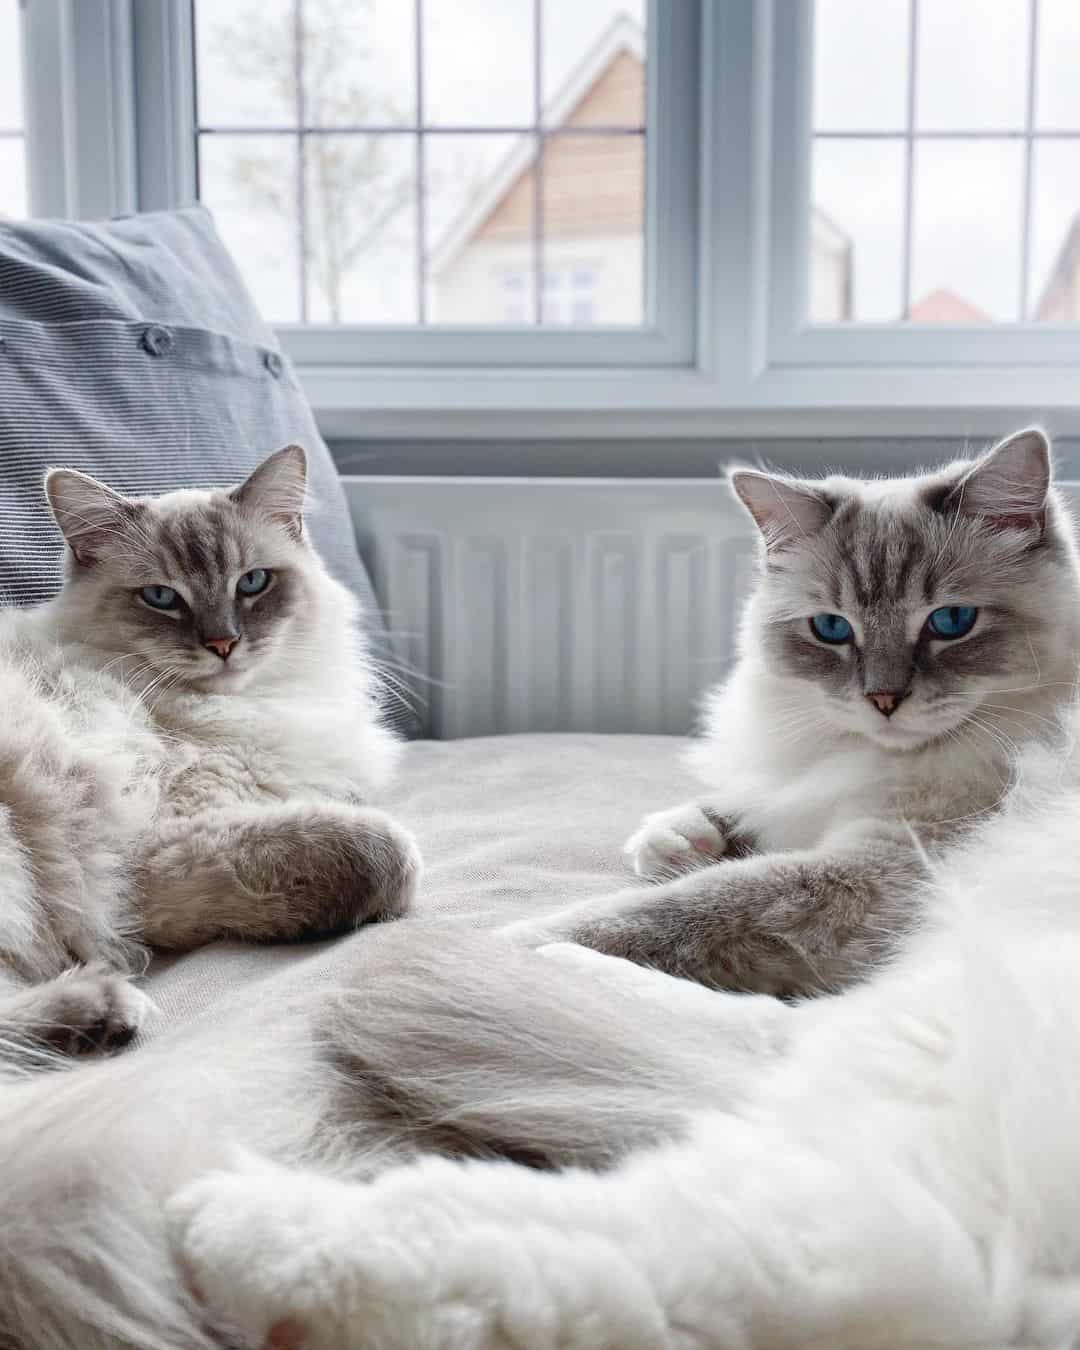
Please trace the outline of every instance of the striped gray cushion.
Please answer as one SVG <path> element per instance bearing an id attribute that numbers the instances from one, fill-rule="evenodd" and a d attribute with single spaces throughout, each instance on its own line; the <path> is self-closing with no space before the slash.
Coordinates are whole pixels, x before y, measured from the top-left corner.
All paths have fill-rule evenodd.
<path id="1" fill-rule="evenodd" d="M 377 655 L 387 655 L 386 636 L 366 571 L 358 555 L 345 498 L 332 461 L 291 367 L 259 316 L 204 207 L 92 223 L 44 221 L 0 224 L 0 603 L 32 604 L 51 596 L 59 585 L 60 540 L 45 503 L 40 483 L 48 465 L 68 465 L 90 473 L 126 493 L 155 493 L 180 487 L 229 485 L 243 479 L 268 452 L 295 441 L 308 448 L 315 509 L 310 522 L 312 538 L 331 571 L 361 598 Z"/>

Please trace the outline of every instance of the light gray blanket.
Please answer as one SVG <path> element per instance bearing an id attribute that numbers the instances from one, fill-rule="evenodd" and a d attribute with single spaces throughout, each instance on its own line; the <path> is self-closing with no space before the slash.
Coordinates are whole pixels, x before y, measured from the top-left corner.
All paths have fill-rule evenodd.
<path id="1" fill-rule="evenodd" d="M 687 742 L 673 737 L 575 734 L 500 736 L 449 742 L 413 742 L 406 747 L 396 786 L 380 804 L 417 834 L 427 865 L 414 916 L 395 925 L 369 927 L 350 937 L 323 943 L 262 947 L 222 942 L 183 957 L 158 961 L 146 987 L 162 1013 L 146 1028 L 148 1037 L 204 1011 L 225 1016 L 228 1004 L 266 1002 L 268 1013 L 286 994 L 332 980 L 347 958 L 350 979 L 361 978 L 366 962 L 379 962 L 381 952 L 403 937 L 402 925 L 455 916 L 463 923 L 486 929 L 532 913 L 550 911 L 577 900 L 636 883 L 620 850 L 642 814 L 696 796 L 700 786 L 679 761 Z"/>

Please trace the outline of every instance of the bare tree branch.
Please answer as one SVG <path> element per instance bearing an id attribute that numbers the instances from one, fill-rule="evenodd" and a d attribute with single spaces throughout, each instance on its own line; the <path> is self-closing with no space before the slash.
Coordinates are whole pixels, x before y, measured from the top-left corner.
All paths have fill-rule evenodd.
<path id="1" fill-rule="evenodd" d="M 368 252 L 388 238 L 417 191 L 411 163 L 395 154 L 396 143 L 382 136 L 318 134 L 304 137 L 307 212 L 305 257 L 301 261 L 335 323 L 341 320 L 346 280 Z M 305 0 L 303 12 L 304 115 L 307 125 L 321 128 L 396 123 L 403 120 L 392 99 L 372 94 L 370 81 L 364 81 L 374 56 L 363 40 L 372 19 L 372 0 Z M 252 4 L 212 29 L 212 39 L 238 80 L 259 82 L 292 119 L 298 106 L 293 24 L 287 13 L 268 22 L 265 7 Z M 269 151 L 246 149 L 235 153 L 230 164 L 235 187 L 253 206 L 281 217 L 291 226 L 298 223 L 294 168 Z"/>

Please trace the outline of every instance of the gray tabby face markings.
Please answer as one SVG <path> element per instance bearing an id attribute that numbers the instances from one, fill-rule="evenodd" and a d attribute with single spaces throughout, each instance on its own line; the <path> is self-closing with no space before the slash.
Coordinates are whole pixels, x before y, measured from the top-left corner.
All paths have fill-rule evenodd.
<path id="1" fill-rule="evenodd" d="M 1040 431 L 1018 433 L 977 461 L 911 480 L 872 483 L 830 478 L 819 485 L 740 470 L 732 476 L 733 487 L 762 530 L 766 545 L 765 569 L 749 618 L 769 671 L 804 683 L 808 700 L 837 731 L 858 732 L 892 748 L 907 749 L 946 734 L 973 715 L 993 693 L 1037 684 L 1042 666 L 1052 666 L 1069 566 L 1069 526 L 1050 489 L 1049 446 Z M 969 633 L 950 641 L 937 637 L 926 622 L 936 609 L 951 606 L 975 606 L 979 614 Z M 834 644 L 819 640 L 809 622 L 817 614 L 842 616 L 852 627 L 852 640 Z M 870 694 L 886 693 L 887 714 Z"/>
<path id="2" fill-rule="evenodd" d="M 238 489 L 209 492 L 179 491 L 157 498 L 124 498 L 89 477 L 66 470 L 53 470 L 45 486 L 54 515 L 70 547 L 66 587 L 78 597 L 95 642 L 150 668 L 165 678 L 199 688 L 242 687 L 262 664 L 298 636 L 296 621 L 312 603 L 305 564 L 310 555 L 302 529 L 307 460 L 301 447 L 290 446 L 267 459 Z M 269 584 L 257 595 L 244 595 L 238 588 L 240 579 L 258 568 L 269 572 Z M 177 603 L 169 609 L 154 608 L 140 593 L 147 587 L 164 587 L 176 593 Z"/>

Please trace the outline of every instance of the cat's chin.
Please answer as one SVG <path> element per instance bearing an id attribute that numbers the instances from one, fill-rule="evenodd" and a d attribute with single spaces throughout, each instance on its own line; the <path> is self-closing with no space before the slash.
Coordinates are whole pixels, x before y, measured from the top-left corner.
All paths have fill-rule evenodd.
<path id="1" fill-rule="evenodd" d="M 866 726 L 861 727 L 862 734 L 881 747 L 895 752 L 908 752 L 920 749 L 944 737 L 952 727 L 922 726 L 905 725 L 883 720 L 880 725 Z"/>
<path id="2" fill-rule="evenodd" d="M 254 669 L 249 666 L 242 667 L 224 663 L 215 668 L 204 670 L 195 670 L 186 676 L 185 682 L 192 690 L 203 693 L 213 693 L 236 692 L 246 687 L 250 682 L 254 674 Z"/>

